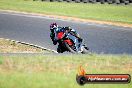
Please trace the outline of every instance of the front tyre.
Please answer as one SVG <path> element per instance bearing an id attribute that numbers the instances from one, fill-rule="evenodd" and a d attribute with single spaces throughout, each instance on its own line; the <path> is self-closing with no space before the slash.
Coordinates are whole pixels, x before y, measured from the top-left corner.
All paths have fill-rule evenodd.
<path id="1" fill-rule="evenodd" d="M 65 46 L 69 52 L 76 54 L 74 53 L 76 53 L 65 41 L 64 45 L 65 43 Z"/>

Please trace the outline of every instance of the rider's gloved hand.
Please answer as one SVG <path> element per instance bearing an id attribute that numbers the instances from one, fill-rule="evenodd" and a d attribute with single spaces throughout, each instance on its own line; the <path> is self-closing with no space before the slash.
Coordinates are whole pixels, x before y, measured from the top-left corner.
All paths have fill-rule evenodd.
<path id="1" fill-rule="evenodd" d="M 55 41 L 53 41 L 53 44 L 56 45 L 58 43 Z"/>
<path id="2" fill-rule="evenodd" d="M 54 39 L 53 42 L 54 46 L 55 45 L 57 44 L 57 40 Z"/>

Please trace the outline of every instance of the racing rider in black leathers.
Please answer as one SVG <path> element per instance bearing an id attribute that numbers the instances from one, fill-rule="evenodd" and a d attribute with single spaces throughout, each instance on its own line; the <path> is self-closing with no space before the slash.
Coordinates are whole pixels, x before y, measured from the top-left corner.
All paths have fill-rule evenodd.
<path id="1" fill-rule="evenodd" d="M 62 31 L 66 33 L 66 34 L 71 33 L 69 34 L 74 35 L 69 37 L 74 41 L 77 52 L 78 52 L 78 43 L 82 42 L 82 38 L 80 38 L 79 34 L 73 29 L 68 26 L 66 27 L 60 27 L 56 24 L 58 23 L 52 23 L 50 26 L 50 32 L 51 30 L 50 37 L 52 40 L 54 45 L 58 44 L 57 43 L 57 37 L 56 39 L 57 33 L 58 31 Z M 73 36 L 74 36 L 74 37 L 73 38 Z M 76 37 L 76 38 L 75 39 L 75 37 Z"/>

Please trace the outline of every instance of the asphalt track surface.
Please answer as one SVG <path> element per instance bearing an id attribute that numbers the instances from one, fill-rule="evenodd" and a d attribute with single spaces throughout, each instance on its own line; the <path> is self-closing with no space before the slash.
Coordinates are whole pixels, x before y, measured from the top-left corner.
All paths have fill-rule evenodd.
<path id="1" fill-rule="evenodd" d="M 55 22 L 59 24 L 61 26 L 70 26 L 75 29 L 77 30 L 77 31 L 85 41 L 85 43 L 90 49 L 90 51 L 98 53 L 113 54 L 121 54 L 125 53 L 128 54 L 132 54 L 132 28 L 122 27 L 109 25 L 101 24 L 89 23 L 81 22 L 77 22 L 69 20 L 65 20 L 53 18 L 51 18 L 40 16 L 24 14 L 17 13 L 13 13 L 0 11 L 0 38 L 6 38 L 24 42 L 26 42 L 34 44 L 47 48 L 54 50 L 56 50 L 57 46 L 57 45 L 55 46 L 53 45 L 49 35 L 50 35 L 49 25 L 53 22 Z"/>

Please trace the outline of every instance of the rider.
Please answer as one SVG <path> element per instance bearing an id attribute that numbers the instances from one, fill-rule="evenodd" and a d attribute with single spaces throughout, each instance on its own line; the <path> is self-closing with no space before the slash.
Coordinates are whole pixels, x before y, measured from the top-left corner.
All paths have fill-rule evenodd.
<path id="1" fill-rule="evenodd" d="M 78 51 L 77 45 L 78 46 L 78 43 L 82 42 L 82 38 L 80 38 L 79 34 L 73 29 L 68 26 L 68 27 L 60 27 L 56 23 L 53 23 L 50 25 L 50 30 L 51 30 L 50 37 L 51 37 L 51 39 L 52 39 L 53 43 L 55 45 L 57 44 L 57 38 L 56 38 L 57 33 L 56 33 L 57 31 L 62 31 L 65 32 L 67 34 L 70 33 L 71 35 L 75 36 L 76 38 L 71 37 L 75 44 L 76 50 Z M 77 39 L 76 38 L 77 38 Z"/>

